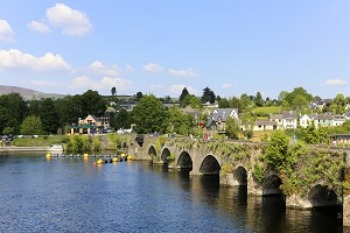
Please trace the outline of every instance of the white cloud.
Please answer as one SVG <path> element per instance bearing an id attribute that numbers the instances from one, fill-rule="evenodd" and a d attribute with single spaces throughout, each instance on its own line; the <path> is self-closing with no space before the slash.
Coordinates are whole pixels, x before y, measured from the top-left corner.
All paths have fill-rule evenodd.
<path id="1" fill-rule="evenodd" d="M 186 88 L 190 94 L 197 95 L 198 95 L 199 91 L 198 91 L 192 87 L 191 86 L 181 85 L 173 85 L 171 86 L 169 91 L 174 94 L 180 95 L 181 94 L 183 89 L 186 87 Z"/>
<path id="2" fill-rule="evenodd" d="M 65 71 L 70 70 L 70 66 L 61 56 L 56 54 L 48 53 L 41 57 L 36 57 L 34 56 L 15 49 L 11 49 L 9 50 L 0 50 L 0 69 L 23 69 L 36 71 L 41 72 L 41 71 L 56 70 L 61 70 Z"/>
<path id="3" fill-rule="evenodd" d="M 143 65 L 143 69 L 147 72 L 154 73 L 162 73 L 164 70 L 165 69 L 161 66 L 157 64 L 153 63 L 149 63 L 145 65 Z"/>
<path id="4" fill-rule="evenodd" d="M 96 61 L 91 64 L 90 63 L 89 69 L 95 73 L 104 76 L 113 76 L 111 77 L 119 76 L 120 74 L 120 70 L 116 65 L 108 66 L 99 61 Z"/>
<path id="5" fill-rule="evenodd" d="M 51 31 L 49 27 L 45 24 L 44 23 L 32 20 L 31 22 L 27 24 L 27 26 L 31 31 L 35 31 L 45 34 L 49 33 Z"/>
<path id="6" fill-rule="evenodd" d="M 14 36 L 15 34 L 10 25 L 6 20 L 0 20 L 0 41 L 12 41 L 14 40 Z"/>
<path id="7" fill-rule="evenodd" d="M 129 72 L 133 72 L 135 70 L 133 66 L 129 65 L 126 66 L 126 71 Z"/>
<path id="8" fill-rule="evenodd" d="M 224 83 L 226 84 L 222 84 L 222 88 L 227 89 L 232 87 L 233 85 L 229 83 Z"/>
<path id="9" fill-rule="evenodd" d="M 73 9 L 61 3 L 57 3 L 54 7 L 49 8 L 46 12 L 46 16 L 49 22 L 54 25 L 61 28 L 64 35 L 73 36 L 82 36 L 88 34 L 92 30 L 92 26 L 89 19 L 85 13 Z"/>
<path id="10" fill-rule="evenodd" d="M 327 81 L 326 79 L 325 85 L 330 86 L 342 86 L 347 84 L 348 83 L 344 80 L 338 79 L 328 79 Z"/>
<path id="11" fill-rule="evenodd" d="M 118 78 L 104 77 L 100 80 L 96 81 L 86 76 L 79 76 L 72 80 L 72 81 L 69 86 L 72 89 L 86 89 L 84 90 L 90 89 L 100 91 L 110 91 L 112 87 L 116 87 L 118 91 L 119 90 L 127 90 L 134 84 L 129 80 Z"/>
<path id="12" fill-rule="evenodd" d="M 197 75 L 195 71 L 195 70 L 189 68 L 185 70 L 179 70 L 169 69 L 169 74 L 176 77 L 183 77 L 187 78 L 196 77 Z"/>

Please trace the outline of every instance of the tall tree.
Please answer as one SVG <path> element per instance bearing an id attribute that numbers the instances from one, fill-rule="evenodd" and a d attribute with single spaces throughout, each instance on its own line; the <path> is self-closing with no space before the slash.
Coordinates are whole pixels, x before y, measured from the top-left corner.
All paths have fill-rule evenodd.
<path id="1" fill-rule="evenodd" d="M 186 87 L 184 87 L 181 94 L 179 98 L 180 106 L 181 104 L 186 97 L 190 95 Z"/>
<path id="2" fill-rule="evenodd" d="M 59 127 L 60 126 L 59 121 L 57 110 L 53 100 L 49 98 L 45 98 L 47 99 L 43 99 L 41 104 L 40 111 L 40 117 L 43 125 L 42 128 L 44 132 L 44 133 L 51 134 L 56 134 Z"/>
<path id="3" fill-rule="evenodd" d="M 111 91 L 112 97 L 113 95 L 113 98 L 116 93 L 116 87 L 112 87 Z"/>
<path id="4" fill-rule="evenodd" d="M 301 111 L 306 108 L 307 108 L 309 104 L 313 99 L 312 95 L 308 93 L 305 89 L 301 87 L 297 87 L 291 92 L 287 94 L 286 98 L 285 96 L 285 101 L 287 101 L 291 109 L 299 111 Z"/>
<path id="5" fill-rule="evenodd" d="M 176 133 L 180 134 L 185 135 L 189 134 L 191 129 L 193 126 L 193 119 L 188 115 L 183 113 L 176 107 L 170 107 L 168 113 L 168 118 L 167 133 Z"/>
<path id="6" fill-rule="evenodd" d="M 219 108 L 229 108 L 230 107 L 230 103 L 228 99 L 224 98 L 222 98 L 219 100 L 218 101 Z"/>
<path id="7" fill-rule="evenodd" d="M 214 92 L 208 87 L 207 87 L 203 89 L 202 101 L 203 103 L 210 102 L 212 105 L 215 102 L 216 98 L 216 96 Z"/>
<path id="8" fill-rule="evenodd" d="M 245 93 L 241 95 L 239 101 L 239 108 L 240 112 L 244 112 L 251 109 L 254 105 L 254 103 L 247 94 L 245 94 Z"/>
<path id="9" fill-rule="evenodd" d="M 88 91 L 84 93 L 81 97 L 82 116 L 80 117 L 84 117 L 88 115 L 88 114 L 92 114 L 98 116 L 102 116 L 104 113 L 106 109 L 106 103 L 105 99 L 102 96 L 101 97 L 97 91 L 88 90 Z"/>
<path id="10" fill-rule="evenodd" d="M 70 125 L 73 123 L 77 123 L 79 118 L 79 117 L 83 117 L 82 108 L 81 96 L 80 95 L 76 95 L 74 96 L 70 96 L 63 98 L 65 99 L 58 100 L 56 101 L 57 109 L 58 109 L 60 126 L 62 127 L 66 125 Z"/>
<path id="11" fill-rule="evenodd" d="M 149 133 L 157 131 L 163 133 L 166 131 L 167 121 L 167 113 L 161 102 L 153 94 L 148 96 L 144 96 L 133 109 L 133 121 L 136 125 L 135 129 L 137 133 Z"/>
<path id="12" fill-rule="evenodd" d="M 0 131 L 2 132 L 6 126 L 14 129 L 14 133 L 18 133 L 20 127 L 19 127 L 27 113 L 28 109 L 26 103 L 20 95 L 21 94 L 15 93 L 10 93 L 12 94 L 4 95 L 0 96 Z"/>
<path id="13" fill-rule="evenodd" d="M 238 139 L 238 135 L 239 129 L 238 122 L 236 122 L 236 120 L 231 117 L 227 117 L 225 124 L 225 131 L 227 135 L 228 135 L 230 139 Z"/>
<path id="14" fill-rule="evenodd" d="M 255 98 L 255 102 L 256 106 L 261 107 L 264 105 L 264 101 L 260 92 L 257 92 Z"/>
<path id="15" fill-rule="evenodd" d="M 136 93 L 136 100 L 138 101 L 143 97 L 143 93 L 139 91 L 139 92 Z"/>
<path id="16" fill-rule="evenodd" d="M 116 115 L 112 118 L 110 123 L 112 128 L 116 129 L 125 128 L 130 128 L 130 120 L 131 114 L 129 113 L 124 109 L 122 109 L 119 113 L 115 114 Z"/>

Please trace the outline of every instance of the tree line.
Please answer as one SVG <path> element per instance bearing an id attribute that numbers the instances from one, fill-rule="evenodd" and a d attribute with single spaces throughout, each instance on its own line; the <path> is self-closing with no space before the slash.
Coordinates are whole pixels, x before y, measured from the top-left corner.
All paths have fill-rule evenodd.
<path id="1" fill-rule="evenodd" d="M 109 114 L 111 127 L 115 129 L 124 128 L 129 128 L 134 124 L 136 132 L 141 133 L 157 132 L 162 133 L 195 134 L 199 134 L 198 125 L 204 126 L 208 116 L 203 115 L 201 119 L 194 119 L 193 116 L 183 113 L 180 109 L 189 106 L 201 110 L 204 104 L 217 102 L 220 108 L 237 108 L 242 115 L 241 124 L 247 125 L 251 125 L 256 118 L 254 109 L 258 107 L 279 106 L 283 110 L 295 110 L 301 113 L 316 112 L 331 112 L 335 114 L 342 114 L 346 111 L 346 107 L 350 102 L 350 98 L 343 95 L 339 94 L 333 99 L 327 101 L 322 109 L 311 110 L 309 106 L 312 101 L 323 101 L 319 96 L 313 96 L 301 87 L 294 88 L 292 92 L 282 91 L 277 99 L 263 98 L 259 91 L 254 95 L 243 94 L 239 97 L 223 98 L 217 95 L 208 87 L 203 89 L 203 95 L 199 97 L 189 93 L 185 87 L 177 100 L 175 100 L 167 96 L 163 98 L 158 98 L 153 95 L 145 95 L 141 92 L 137 92 L 131 99 L 121 100 L 116 95 L 116 88 L 111 89 L 112 96 L 102 96 L 96 91 L 89 90 L 80 95 L 68 96 L 61 99 L 54 99 L 48 98 L 28 100 L 24 100 L 18 93 L 14 93 L 0 96 L 0 132 L 3 134 L 50 134 L 65 133 L 73 123 L 77 123 L 79 118 L 83 118 L 90 114 L 97 116 L 105 116 L 107 107 L 111 107 L 111 103 L 117 104 L 113 106 L 119 111 Z M 129 100 L 136 104 L 132 111 L 127 111 L 119 106 L 128 102 Z M 234 122 L 231 124 L 227 124 L 228 131 L 238 131 L 238 126 Z M 165 103 L 179 104 L 180 108 L 176 107 L 165 107 Z"/>

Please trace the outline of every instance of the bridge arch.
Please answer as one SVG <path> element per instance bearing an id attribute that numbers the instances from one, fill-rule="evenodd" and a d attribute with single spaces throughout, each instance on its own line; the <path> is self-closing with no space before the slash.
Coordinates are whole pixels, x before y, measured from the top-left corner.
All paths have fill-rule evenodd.
<path id="1" fill-rule="evenodd" d="M 204 175 L 219 175 L 221 168 L 221 167 L 217 158 L 212 155 L 207 155 L 203 160 L 200 166 L 199 172 L 203 174 Z"/>
<path id="2" fill-rule="evenodd" d="M 262 189 L 263 195 L 277 195 L 282 194 L 282 190 L 280 188 L 280 184 L 281 186 L 282 182 L 281 178 L 277 175 L 273 174 L 274 175 L 267 176 L 264 180 L 262 184 Z"/>
<path id="3" fill-rule="evenodd" d="M 330 188 L 326 185 L 317 184 L 309 190 L 308 195 L 308 200 L 311 202 L 312 206 L 316 206 L 314 207 L 321 206 L 332 206 L 337 205 L 338 196 L 334 190 Z"/>
<path id="4" fill-rule="evenodd" d="M 164 148 L 161 153 L 161 154 L 160 158 L 163 163 L 168 163 L 168 157 L 170 156 L 170 152 L 168 148 Z"/>
<path id="5" fill-rule="evenodd" d="M 238 185 L 247 185 L 247 171 L 243 166 L 239 166 L 234 170 L 233 175 L 235 180 L 237 181 Z"/>
<path id="6" fill-rule="evenodd" d="M 177 168 L 184 169 L 188 169 L 192 170 L 193 164 L 192 159 L 190 155 L 187 151 L 182 151 L 178 158 L 177 163 Z"/>
<path id="7" fill-rule="evenodd" d="M 148 150 L 148 155 L 152 157 L 156 157 L 157 155 L 155 147 L 152 145 L 151 145 Z"/>

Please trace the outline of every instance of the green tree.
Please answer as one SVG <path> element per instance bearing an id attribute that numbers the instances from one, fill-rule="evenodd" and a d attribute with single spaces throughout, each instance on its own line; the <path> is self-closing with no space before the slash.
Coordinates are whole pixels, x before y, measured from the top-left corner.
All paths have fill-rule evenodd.
<path id="1" fill-rule="evenodd" d="M 199 98 L 193 95 L 190 96 L 189 105 L 193 108 L 202 108 L 202 103 Z"/>
<path id="2" fill-rule="evenodd" d="M 265 106 L 264 105 L 264 101 L 260 92 L 257 92 L 256 94 L 255 101 L 255 105 L 259 107 Z"/>
<path id="3" fill-rule="evenodd" d="M 56 109 L 56 107 L 53 100 L 49 98 L 47 98 L 42 100 L 40 108 L 40 114 L 39 114 L 41 121 L 42 119 L 43 129 L 44 133 L 51 134 L 56 134 L 58 129 L 60 125 L 59 122 L 58 113 Z"/>
<path id="4" fill-rule="evenodd" d="M 212 104 L 215 102 L 216 98 L 216 96 L 214 92 L 208 87 L 207 87 L 203 89 L 202 102 L 203 103 L 210 102 Z"/>
<path id="5" fill-rule="evenodd" d="M 82 107 L 81 97 L 80 95 L 77 95 L 73 96 L 69 96 L 62 99 L 56 101 L 56 105 L 59 115 L 59 122 L 61 127 L 63 127 L 67 125 L 71 125 L 73 123 L 77 123 L 79 118 L 83 116 Z"/>
<path id="6" fill-rule="evenodd" d="M 285 91 L 281 91 L 278 97 L 278 101 L 282 102 L 282 101 L 286 100 L 287 96 L 288 96 L 289 92 Z"/>
<path id="7" fill-rule="evenodd" d="M 116 87 L 112 87 L 111 92 L 113 98 L 116 93 Z"/>
<path id="8" fill-rule="evenodd" d="M 37 100 L 38 99 L 33 99 L 28 102 L 28 115 L 34 115 L 39 116 L 40 114 L 40 109 L 41 101 Z"/>
<path id="9" fill-rule="evenodd" d="M 157 131 L 163 133 L 166 131 L 167 121 L 167 113 L 161 102 L 153 95 L 151 95 L 142 97 L 133 110 L 133 121 L 136 125 L 135 129 L 137 133 L 149 133 Z"/>
<path id="10" fill-rule="evenodd" d="M 187 96 L 189 96 L 190 95 L 186 87 L 184 87 L 181 94 L 179 98 L 180 106 L 182 102 Z M 186 104 L 185 108 L 187 106 Z"/>
<path id="11" fill-rule="evenodd" d="M 43 130 L 42 122 L 40 118 L 40 117 L 32 115 L 31 115 L 27 117 L 23 120 L 23 121 L 20 128 L 20 133 L 26 135 L 35 135 L 42 134 Z"/>
<path id="12" fill-rule="evenodd" d="M 88 90 L 88 91 L 84 93 L 81 97 L 81 101 L 82 115 L 81 117 L 85 117 L 90 114 L 97 115 L 95 116 L 99 116 L 103 115 L 106 109 L 106 102 L 104 98 L 96 91 Z"/>
<path id="13" fill-rule="evenodd" d="M 240 113 L 241 112 L 243 111 L 240 109 L 240 102 L 239 98 L 235 97 L 233 97 L 229 99 L 230 106 L 231 108 L 235 108 L 239 109 Z"/>
<path id="14" fill-rule="evenodd" d="M 312 95 L 308 93 L 305 89 L 301 87 L 296 87 L 298 88 L 294 88 L 294 89 L 292 92 L 288 93 L 285 99 L 288 103 L 291 109 L 301 111 L 306 108 L 308 108 L 309 104 L 313 99 Z"/>
<path id="15" fill-rule="evenodd" d="M 308 126 L 306 129 L 302 129 L 301 134 L 301 136 L 302 140 L 308 144 L 319 144 L 324 142 L 328 140 L 327 139 L 328 134 L 326 129 L 322 127 L 320 127 L 317 129 L 316 129 L 314 120 Z"/>
<path id="16" fill-rule="evenodd" d="M 245 112 L 250 110 L 254 107 L 254 103 L 253 102 L 248 95 L 244 93 L 244 94 L 241 95 L 239 101 L 239 108 L 240 112 Z"/>
<path id="17" fill-rule="evenodd" d="M 12 94 L 5 95 L 1 95 L 0 98 L 0 130 L 2 133 L 5 127 L 9 127 L 14 129 L 14 133 L 18 133 L 20 127 L 19 127 L 22 122 L 28 111 L 28 108 L 26 103 L 20 95 L 21 94 L 15 93 L 10 93 Z"/>
<path id="18" fill-rule="evenodd" d="M 119 113 L 115 114 L 113 118 L 112 118 L 110 123 L 112 128 L 116 129 L 125 128 L 130 128 L 130 120 L 131 114 L 129 113 L 124 109 L 121 109 Z"/>
<path id="19" fill-rule="evenodd" d="M 235 119 L 234 119 L 231 117 L 227 117 L 225 124 L 225 131 L 227 135 L 228 135 L 230 139 L 238 139 L 239 126 Z"/>
<path id="20" fill-rule="evenodd" d="M 220 98 L 220 100 L 218 100 L 219 109 L 220 108 L 228 108 L 230 107 L 230 103 L 228 99 L 224 98 Z"/>
<path id="21" fill-rule="evenodd" d="M 143 97 L 143 93 L 139 91 L 139 92 L 136 93 L 136 100 L 138 101 Z"/>
<path id="22" fill-rule="evenodd" d="M 253 128 L 256 121 L 256 117 L 252 115 L 253 114 L 249 111 L 247 111 L 243 113 L 241 117 L 241 123 L 244 127 L 243 133 L 246 138 L 249 139 L 252 137 L 253 137 Z"/>
<path id="23" fill-rule="evenodd" d="M 278 171 L 279 170 L 283 167 L 284 163 L 288 160 L 287 155 L 289 139 L 288 138 L 284 131 L 277 130 L 272 133 L 271 138 L 269 145 L 268 145 L 265 153 L 265 157 L 268 164 Z"/>
<path id="24" fill-rule="evenodd" d="M 167 133 L 175 133 L 183 135 L 187 135 L 190 133 L 191 129 L 193 126 L 193 120 L 191 116 L 183 113 L 176 107 L 170 107 L 168 113 L 168 118 Z"/>

